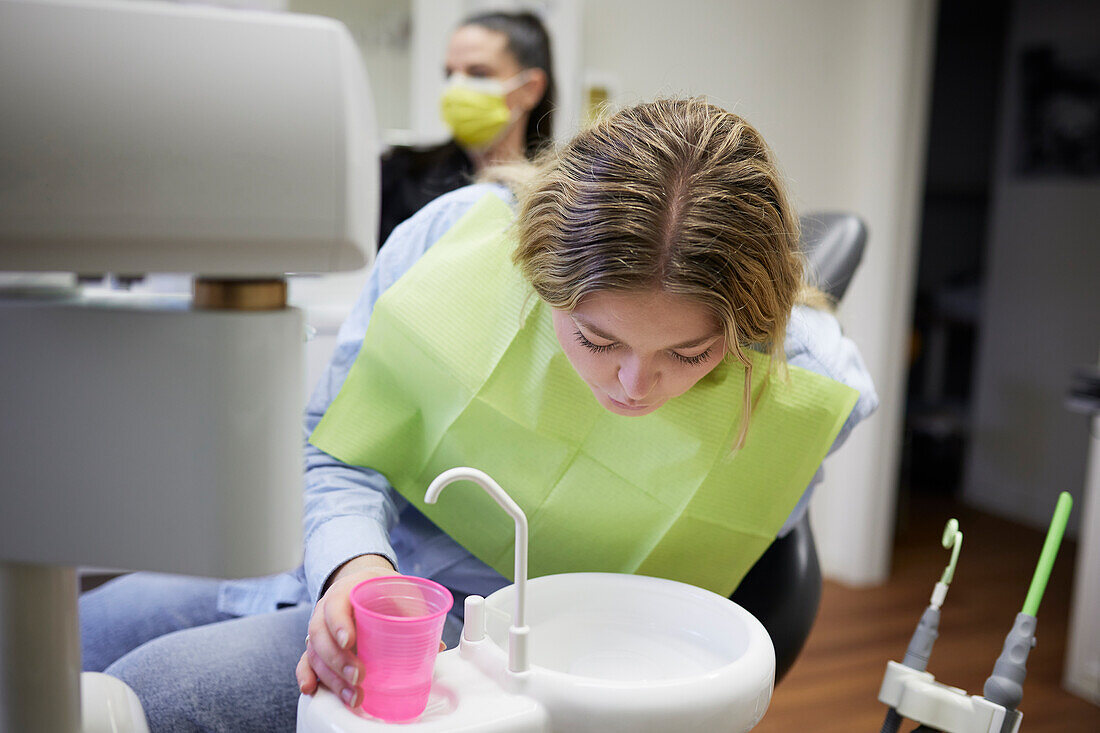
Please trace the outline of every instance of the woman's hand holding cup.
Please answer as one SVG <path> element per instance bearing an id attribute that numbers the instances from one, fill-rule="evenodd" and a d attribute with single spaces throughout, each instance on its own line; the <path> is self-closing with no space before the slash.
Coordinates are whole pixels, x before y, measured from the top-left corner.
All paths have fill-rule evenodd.
<path id="1" fill-rule="evenodd" d="M 362 581 L 376 577 L 398 574 L 388 560 L 379 555 L 363 555 L 348 561 L 333 575 L 329 586 L 316 605 L 309 623 L 306 648 L 296 668 L 297 681 L 302 694 L 314 694 L 318 681 L 340 696 L 347 706 L 354 708 L 359 704 L 362 693 L 359 685 L 363 675 L 362 662 L 357 658 L 355 625 L 350 598 L 351 590 Z"/>

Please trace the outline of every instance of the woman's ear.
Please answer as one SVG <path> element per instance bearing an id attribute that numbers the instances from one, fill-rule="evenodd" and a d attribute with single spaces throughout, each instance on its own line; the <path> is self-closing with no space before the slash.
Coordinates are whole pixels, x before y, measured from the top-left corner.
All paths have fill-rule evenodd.
<path id="1" fill-rule="evenodd" d="M 531 68 L 524 71 L 527 76 L 526 81 L 514 91 L 518 96 L 518 102 L 523 112 L 531 112 L 541 101 L 547 89 L 548 79 L 546 72 L 538 68 Z"/>

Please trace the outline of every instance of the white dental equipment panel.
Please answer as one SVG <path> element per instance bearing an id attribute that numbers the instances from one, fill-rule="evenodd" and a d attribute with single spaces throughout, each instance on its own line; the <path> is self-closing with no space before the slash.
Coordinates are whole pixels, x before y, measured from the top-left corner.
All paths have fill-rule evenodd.
<path id="1" fill-rule="evenodd" d="M 178 272 L 232 276 L 352 270 L 366 265 L 376 247 L 378 162 L 374 112 L 358 51 L 343 25 L 324 18 L 155 3 L 3 0 L 0 4 L 0 232 L 0 269 L 131 274 Z"/>
<path id="2" fill-rule="evenodd" d="M 360 268 L 372 258 L 377 221 L 377 146 L 373 110 L 359 51 L 341 23 L 313 17 L 152 3 L 0 0 L 0 161 L 0 271 L 60 271 L 84 274 L 172 271 L 227 278 L 281 277 L 288 272 L 325 272 Z M 304 402 L 302 313 L 285 307 L 263 312 L 198 310 L 184 299 L 86 290 L 0 292 L 0 330 L 6 357 L 0 362 L 5 509 L 0 520 L 0 560 L 149 569 L 226 576 L 261 574 L 292 567 L 300 560 L 301 412 Z"/>

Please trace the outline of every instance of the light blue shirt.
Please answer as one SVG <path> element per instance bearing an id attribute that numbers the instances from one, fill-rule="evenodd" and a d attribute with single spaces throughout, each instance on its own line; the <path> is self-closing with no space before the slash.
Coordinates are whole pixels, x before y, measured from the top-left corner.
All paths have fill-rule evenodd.
<path id="1" fill-rule="evenodd" d="M 474 203 L 487 194 L 496 195 L 512 207 L 515 202 L 510 192 L 500 185 L 476 184 L 442 195 L 396 229 L 379 253 L 364 290 L 338 334 L 335 352 L 308 404 L 305 417 L 305 476 L 304 561 L 296 571 L 271 577 L 224 582 L 218 603 L 222 611 L 240 614 L 268 612 L 285 605 L 317 600 L 327 578 L 345 562 L 362 554 L 385 555 L 402 573 L 431 578 L 456 592 L 456 611 L 461 612 L 462 597 L 469 594 L 487 595 L 510 582 L 448 537 L 394 490 L 384 476 L 372 469 L 350 466 L 310 445 L 307 439 L 338 392 L 359 352 L 373 308 L 381 294 L 408 270 Z M 876 408 L 877 400 L 872 381 L 853 342 L 843 336 L 838 323 L 830 314 L 799 306 L 792 313 L 785 343 L 788 362 L 840 381 L 858 390 L 860 397 L 831 448 L 830 453 L 842 444 L 854 426 Z M 812 492 L 823 476 L 820 467 L 778 535 L 783 537 L 806 510 Z"/>

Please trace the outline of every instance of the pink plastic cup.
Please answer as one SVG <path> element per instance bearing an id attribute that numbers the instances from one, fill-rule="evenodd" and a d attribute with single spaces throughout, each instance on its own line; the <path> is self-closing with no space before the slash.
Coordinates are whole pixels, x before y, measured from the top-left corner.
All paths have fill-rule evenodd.
<path id="1" fill-rule="evenodd" d="M 362 684 L 363 696 L 361 707 L 366 713 L 388 722 L 410 721 L 418 717 L 426 708 L 432 681 L 432 675 L 446 615 L 453 605 L 453 597 L 445 587 L 432 581 L 412 576 L 383 576 L 362 582 L 353 589 L 350 596 L 356 622 L 357 654 L 365 668 Z"/>

